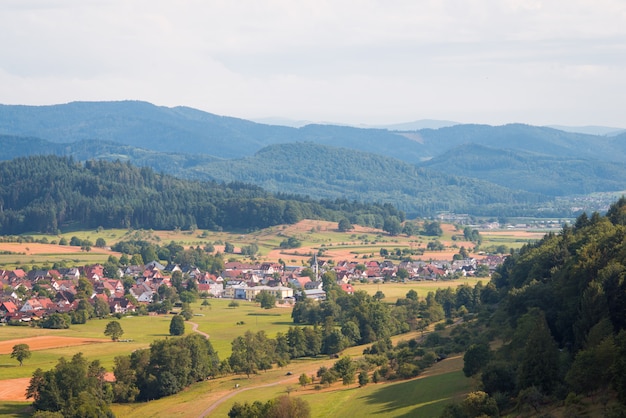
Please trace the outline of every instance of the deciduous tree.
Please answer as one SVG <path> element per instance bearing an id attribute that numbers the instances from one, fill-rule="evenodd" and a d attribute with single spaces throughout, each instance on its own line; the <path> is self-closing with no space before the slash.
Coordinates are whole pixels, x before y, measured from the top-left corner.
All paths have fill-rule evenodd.
<path id="1" fill-rule="evenodd" d="M 28 344 L 16 344 L 18 345 L 14 345 L 12 349 L 11 358 L 15 358 L 19 363 L 21 367 L 23 365 L 23 361 L 31 357 L 31 353 L 30 348 Z"/>
<path id="2" fill-rule="evenodd" d="M 118 321 L 110 321 L 106 326 L 104 333 L 105 335 L 111 337 L 112 341 L 117 341 L 124 333 L 123 329 Z"/>

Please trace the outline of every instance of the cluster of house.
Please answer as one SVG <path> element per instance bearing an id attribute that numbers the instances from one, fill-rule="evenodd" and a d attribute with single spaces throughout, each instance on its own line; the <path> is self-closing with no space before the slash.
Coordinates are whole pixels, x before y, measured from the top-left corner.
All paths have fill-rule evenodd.
<path id="1" fill-rule="evenodd" d="M 137 304 L 148 304 L 154 301 L 159 288 L 163 285 L 171 287 L 171 276 L 176 271 L 180 271 L 187 282 L 194 281 L 200 294 L 207 293 L 214 297 L 253 300 L 262 291 L 270 292 L 278 300 L 289 302 L 294 301 L 294 292 L 301 292 L 314 299 L 325 299 L 320 278 L 323 272 L 331 270 L 335 272 L 338 284 L 348 293 L 353 293 L 352 282 L 396 280 L 398 271 L 403 268 L 408 274 L 407 280 L 439 280 L 457 272 L 464 276 L 472 276 L 480 264 L 485 264 L 493 271 L 504 259 L 499 256 L 489 256 L 480 260 L 470 259 L 454 261 L 424 262 L 420 261 L 402 262 L 396 265 L 390 261 L 344 261 L 334 264 L 314 258 L 312 266 L 288 266 L 276 263 L 247 264 L 240 262 L 228 262 L 220 275 L 203 272 L 194 267 L 183 267 L 173 264 L 165 266 L 155 261 L 143 266 L 130 266 L 118 272 L 117 276 L 131 277 L 133 285 L 127 290 L 133 297 L 127 298 L 122 280 L 105 277 L 104 267 L 100 264 L 75 268 L 26 272 L 20 269 L 10 270 L 0 270 L 0 283 L 3 289 L 0 299 L 0 321 L 5 322 L 13 320 L 22 321 L 38 320 L 52 313 L 69 313 L 77 309 L 79 302 L 76 297 L 79 278 L 84 277 L 91 283 L 94 293 L 87 298 L 94 306 L 99 298 L 108 305 L 111 313 L 126 313 L 135 311 Z M 302 274 L 305 267 L 314 271 L 313 278 Z"/>

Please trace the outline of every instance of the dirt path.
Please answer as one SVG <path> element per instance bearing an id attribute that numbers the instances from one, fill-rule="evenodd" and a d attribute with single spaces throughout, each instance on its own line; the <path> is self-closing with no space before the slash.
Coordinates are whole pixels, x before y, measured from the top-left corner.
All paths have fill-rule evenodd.
<path id="1" fill-rule="evenodd" d="M 283 379 L 283 380 L 256 386 L 251 386 L 234 390 L 230 393 L 220 398 L 200 414 L 199 417 L 203 418 L 207 416 L 223 403 L 238 394 L 249 390 L 270 387 L 285 383 L 293 379 L 294 378 Z"/>
<path id="2" fill-rule="evenodd" d="M 210 338 L 209 334 L 203 332 L 198 330 L 199 324 L 190 321 L 186 321 L 190 324 L 192 324 L 192 331 L 197 333 L 203 336 L 208 339 Z"/>

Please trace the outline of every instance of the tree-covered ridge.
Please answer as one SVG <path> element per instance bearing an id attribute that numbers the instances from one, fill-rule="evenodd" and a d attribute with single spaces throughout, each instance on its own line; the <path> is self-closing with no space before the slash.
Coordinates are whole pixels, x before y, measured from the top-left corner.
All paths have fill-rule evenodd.
<path id="1" fill-rule="evenodd" d="M 243 182 L 257 185 L 270 192 L 307 195 L 316 199 L 335 199 L 339 198 L 364 202 L 376 202 L 389 203 L 412 215 L 425 216 L 444 210 L 487 214 L 500 213 L 505 206 L 511 215 L 530 211 L 532 207 L 542 206 L 548 198 L 539 194 L 509 189 L 489 182 L 446 174 L 442 171 L 420 168 L 393 158 L 344 148 L 315 144 L 311 142 L 272 145 L 262 149 L 253 156 L 234 160 L 224 160 L 206 155 L 170 154 L 140 149 L 107 141 L 82 141 L 70 144 L 58 144 L 37 140 L 37 147 L 33 148 L 29 146 L 31 139 L 18 138 L 0 135 L 0 145 L 8 150 L 4 157 L 31 155 L 39 152 L 60 155 L 68 155 L 79 161 L 91 160 L 126 161 L 141 166 L 146 166 L 181 178 L 222 182 Z"/>
<path id="2" fill-rule="evenodd" d="M 358 221 L 382 224 L 387 216 L 405 216 L 390 205 L 364 205 L 340 200 L 320 202 L 293 196 L 270 194 L 255 186 L 238 183 L 224 184 L 176 179 L 168 175 L 158 174 L 149 168 L 138 168 L 127 163 L 98 161 L 87 161 L 83 165 L 70 158 L 51 156 L 34 156 L 0 163 L 0 234 L 16 234 L 29 231 L 55 232 L 69 225 L 89 228 L 108 227 L 167 229 L 196 227 L 206 229 L 255 229 L 283 223 L 294 223 L 304 218 L 336 220 L 349 216 Z"/>
<path id="3" fill-rule="evenodd" d="M 626 189 L 626 167 L 620 162 L 576 157 L 539 155 L 532 152 L 495 148 L 469 143 L 452 149 L 426 162 L 420 164 L 420 167 L 440 171 L 463 177 L 472 177 L 497 184 L 504 187 L 552 196 L 563 196 L 598 192 L 622 190 Z"/>
<path id="4" fill-rule="evenodd" d="M 525 408 L 539 413 L 547 405 L 563 400 L 567 416 L 582 416 L 585 407 L 580 397 L 590 396 L 593 402 L 601 401 L 595 395 L 603 394 L 604 416 L 624 416 L 626 409 L 626 299 L 626 198 L 622 197 L 603 217 L 596 213 L 590 217 L 581 215 L 573 227 L 564 227 L 560 234 L 547 234 L 540 242 L 527 245 L 509 257 L 492 277 L 491 285 L 495 286 L 501 298 L 496 310 L 484 312 L 489 328 L 482 347 L 477 346 L 465 354 L 466 375 L 480 375 L 481 387 L 502 412 L 514 408 L 523 413 Z M 503 343 L 499 349 L 490 352 L 487 341 L 499 338 Z M 463 414 L 451 407 L 444 416 L 476 416 Z M 623 406 L 610 406 L 612 399 L 618 399 Z"/>
<path id="5" fill-rule="evenodd" d="M 270 144 L 319 139 L 322 143 L 345 144 L 359 144 L 360 149 L 371 151 L 390 149 L 401 156 L 402 150 L 412 145 L 412 141 L 401 135 L 384 130 L 375 130 L 319 125 L 315 127 L 298 129 L 289 127 L 260 124 L 238 118 L 221 116 L 186 107 L 167 108 L 140 101 L 122 101 L 118 102 L 75 102 L 61 105 L 45 106 L 22 106 L 0 105 L 0 134 L 16 135 L 42 138 L 55 142 L 66 143 L 89 139 L 106 140 L 163 152 L 183 152 L 191 154 L 208 154 L 223 158 L 239 158 L 249 155 Z M 384 144 L 393 145 L 389 148 Z"/>
<path id="6" fill-rule="evenodd" d="M 380 154 L 412 163 L 434 157 L 465 142 L 498 148 L 520 150 L 548 155 L 614 161 L 621 162 L 626 156 L 622 139 L 565 132 L 555 129 L 518 124 L 499 126 L 477 125 L 459 125 L 438 129 L 425 129 L 408 132 L 398 132 L 381 129 L 368 129 L 331 125 L 309 125 L 298 129 L 257 123 L 241 119 L 216 115 L 187 107 L 163 107 L 140 101 L 120 101 L 116 102 L 78 102 L 48 106 L 24 106 L 0 105 L 0 134 L 36 137 L 56 142 L 67 143 L 89 139 L 106 140 L 157 151 L 212 155 L 223 158 L 241 158 L 250 155 L 271 144 L 308 141 Z"/>
<path id="7" fill-rule="evenodd" d="M 487 210 L 492 205 L 507 205 L 514 209 L 545 201 L 545 196 L 507 189 L 488 182 L 455 176 L 436 171 L 420 168 L 393 158 L 349 149 L 322 145 L 306 142 L 267 146 L 252 156 L 240 160 L 220 161 L 199 167 L 194 170 L 216 180 L 253 182 L 270 191 L 284 190 L 294 193 L 298 192 L 328 198 L 344 197 L 350 200 L 382 202 L 390 203 L 413 215 L 430 215 L 442 210 L 468 211 Z"/>

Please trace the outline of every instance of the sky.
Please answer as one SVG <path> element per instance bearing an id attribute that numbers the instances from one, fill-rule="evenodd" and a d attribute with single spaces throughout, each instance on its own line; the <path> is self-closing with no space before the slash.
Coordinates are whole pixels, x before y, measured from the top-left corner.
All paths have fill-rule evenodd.
<path id="1" fill-rule="evenodd" d="M 626 0 L 296 0 L 0 0 L 0 104 L 46 105 L 80 101 L 141 100 L 164 106 L 187 106 L 222 115 L 251 119 L 274 117 L 321 122 L 375 125 L 430 119 L 497 125 L 508 123 L 581 126 L 596 125 L 626 128 Z"/>

